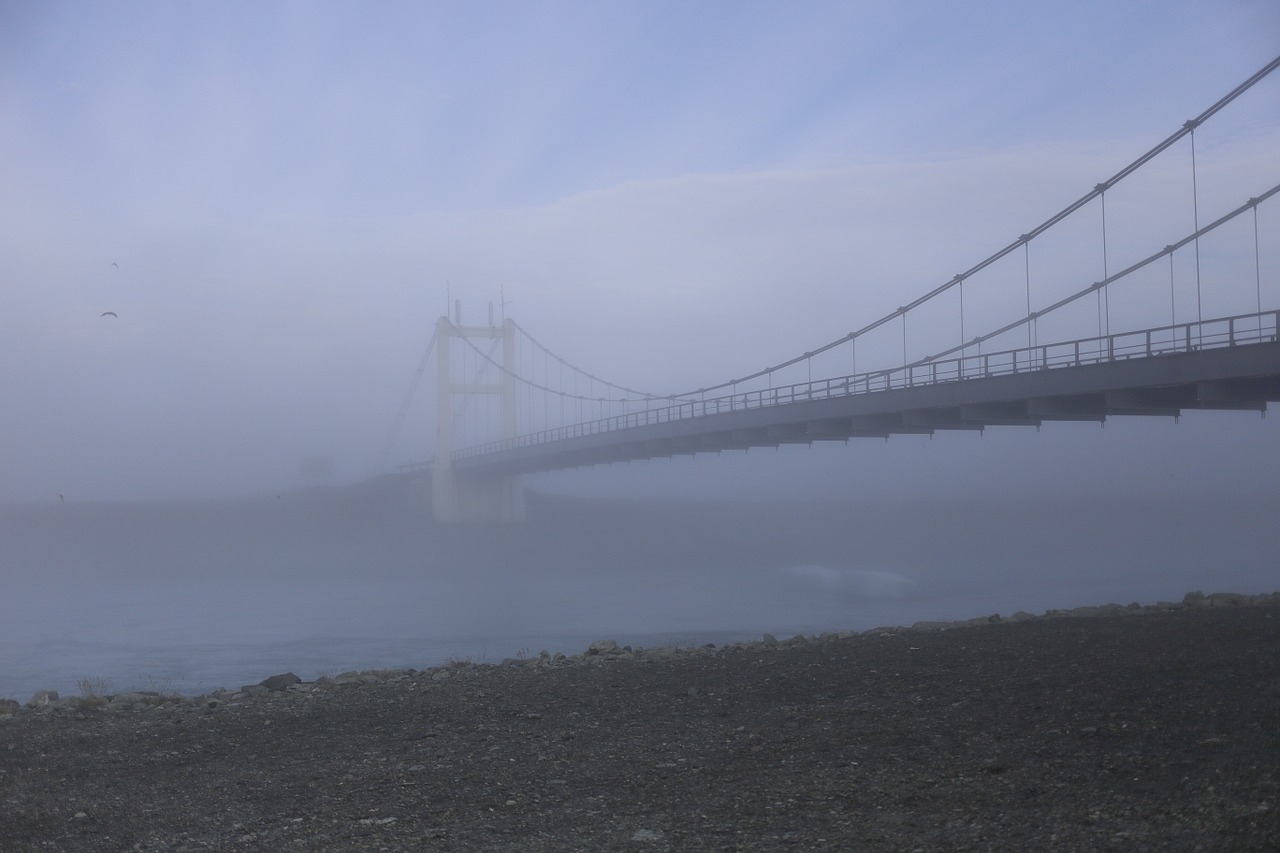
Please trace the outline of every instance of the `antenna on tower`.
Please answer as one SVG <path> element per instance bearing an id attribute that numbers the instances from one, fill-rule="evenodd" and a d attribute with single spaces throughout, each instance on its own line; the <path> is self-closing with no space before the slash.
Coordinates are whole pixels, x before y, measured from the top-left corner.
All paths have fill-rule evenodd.
<path id="1" fill-rule="evenodd" d="M 505 310 L 506 306 L 512 303 L 505 299 L 505 285 L 500 284 L 500 319 L 504 324 L 506 319 Z"/>

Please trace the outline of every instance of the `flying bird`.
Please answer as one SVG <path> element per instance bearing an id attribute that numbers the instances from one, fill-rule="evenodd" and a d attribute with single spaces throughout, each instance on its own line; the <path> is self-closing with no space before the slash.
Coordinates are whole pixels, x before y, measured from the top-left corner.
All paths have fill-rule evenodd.
<path id="1" fill-rule="evenodd" d="M 110 316 L 115 317 L 118 319 L 118 315 L 113 311 L 106 311 L 101 314 L 100 317 Z"/>
<path id="2" fill-rule="evenodd" d="M 57 493 L 58 498 L 59 496 L 60 503 L 65 503 L 65 498 L 63 494 L 61 493 Z"/>
<path id="3" fill-rule="evenodd" d="M 115 262 L 113 262 L 112 265 L 113 267 L 118 269 L 118 264 Z"/>

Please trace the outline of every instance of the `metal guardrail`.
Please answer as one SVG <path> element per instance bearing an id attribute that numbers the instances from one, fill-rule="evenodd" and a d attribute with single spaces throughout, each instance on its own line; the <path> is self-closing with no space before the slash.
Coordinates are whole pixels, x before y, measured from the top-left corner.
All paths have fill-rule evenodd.
<path id="1" fill-rule="evenodd" d="M 455 461 L 496 452 L 657 424 L 688 420 L 711 415 L 973 379 L 1075 367 L 1277 341 L 1280 330 L 1280 311 L 1268 311 L 1042 345 L 958 357 L 895 368 L 673 404 L 668 406 L 559 427 L 460 449 L 452 455 Z"/>

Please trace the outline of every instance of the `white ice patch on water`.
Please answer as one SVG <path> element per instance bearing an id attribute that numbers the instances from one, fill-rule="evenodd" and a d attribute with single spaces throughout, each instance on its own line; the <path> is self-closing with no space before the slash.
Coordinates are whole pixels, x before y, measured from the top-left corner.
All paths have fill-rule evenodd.
<path id="1" fill-rule="evenodd" d="M 793 596 L 810 596 L 833 597 L 844 602 L 901 600 L 910 597 L 918 591 L 918 584 L 913 580 L 898 573 L 846 568 L 836 568 L 818 565 L 787 566 L 779 570 L 783 592 Z"/>

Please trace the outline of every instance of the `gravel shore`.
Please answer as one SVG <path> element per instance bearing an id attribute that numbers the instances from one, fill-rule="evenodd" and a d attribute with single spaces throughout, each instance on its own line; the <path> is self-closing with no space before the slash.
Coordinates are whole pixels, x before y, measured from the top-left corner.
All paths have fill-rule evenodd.
<path id="1" fill-rule="evenodd" d="M 0 851 L 302 850 L 1177 850 L 1280 850 L 1280 596 L 1192 596 L 1176 606 L 1096 608 L 1084 611 L 754 643 L 722 648 L 638 650 L 601 642 L 582 655 L 390 672 L 352 673 L 307 684 L 288 678 L 193 699 L 150 695 L 50 697 L 0 704 Z"/>

